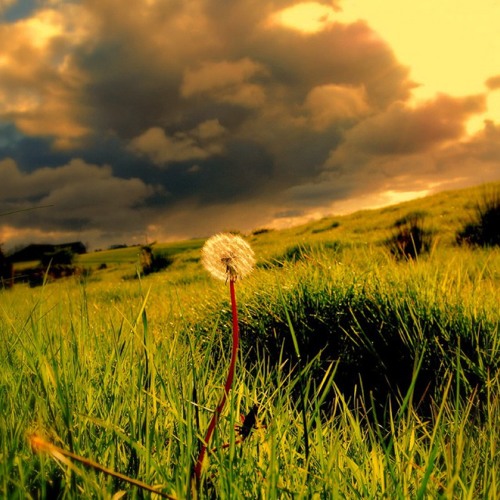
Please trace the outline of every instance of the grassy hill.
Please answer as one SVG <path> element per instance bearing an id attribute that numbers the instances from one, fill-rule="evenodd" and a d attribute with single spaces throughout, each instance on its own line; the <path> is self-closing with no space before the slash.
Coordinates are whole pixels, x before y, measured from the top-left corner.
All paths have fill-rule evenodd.
<path id="1" fill-rule="evenodd" d="M 236 283 L 241 341 L 234 382 L 209 449 L 201 483 L 193 485 L 191 472 L 207 428 L 220 399 L 231 354 L 231 305 L 226 282 L 213 280 L 199 262 L 203 240 L 153 245 L 154 252 L 169 254 L 173 263 L 163 271 L 142 277 L 139 246 L 78 256 L 77 265 L 92 270 L 83 275 L 61 279 L 34 289 L 22 284 L 0 292 L 0 494 L 4 498 L 142 498 L 142 490 L 54 451 L 39 453 L 29 445 L 33 434 L 54 445 L 152 486 L 173 498 L 189 498 L 193 486 L 200 498 L 500 498 L 500 249 L 455 245 L 456 233 L 472 219 L 485 187 L 439 194 L 390 207 L 320 220 L 282 231 L 257 230 L 245 236 L 255 252 L 257 267 L 249 277 Z M 431 250 L 413 259 L 396 259 L 385 243 L 402 227 L 398 222 L 417 212 L 432 235 Z"/>
<path id="2" fill-rule="evenodd" d="M 300 246 L 310 248 L 315 246 L 346 247 L 353 249 L 384 249 L 386 240 L 395 233 L 396 223 L 409 214 L 422 214 L 424 227 L 433 234 L 433 247 L 441 250 L 455 247 L 457 234 L 464 226 L 476 217 L 477 205 L 492 193 L 500 191 L 500 182 L 453 191 L 448 191 L 379 209 L 359 211 L 349 215 L 333 216 L 283 230 L 257 229 L 250 234 L 244 235 L 252 245 L 260 265 L 271 259 L 278 259 L 290 248 Z M 140 247 L 135 246 L 125 248 L 95 252 L 78 256 L 77 263 L 93 270 L 106 266 L 101 273 L 107 279 L 113 276 L 118 279 L 121 273 L 126 276 L 136 275 L 139 269 Z M 155 252 L 168 255 L 174 258 L 174 265 L 171 270 L 186 270 L 191 263 L 198 270 L 199 252 L 205 240 L 201 238 L 173 243 L 159 243 L 154 245 Z"/>

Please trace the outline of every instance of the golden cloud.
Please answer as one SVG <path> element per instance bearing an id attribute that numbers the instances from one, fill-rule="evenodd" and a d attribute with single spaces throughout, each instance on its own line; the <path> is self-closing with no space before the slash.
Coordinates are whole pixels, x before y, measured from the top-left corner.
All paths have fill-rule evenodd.
<path id="1" fill-rule="evenodd" d="M 488 89 L 491 90 L 495 90 L 500 89 L 500 75 L 498 75 L 487 79 L 485 83 Z"/>
<path id="2" fill-rule="evenodd" d="M 315 86 L 307 95 L 304 107 L 309 114 L 314 128 L 321 130 L 334 123 L 344 120 L 359 118 L 367 114 L 370 110 L 365 89 L 363 86 L 354 87 L 334 84 Z"/>
<path id="3" fill-rule="evenodd" d="M 78 100 L 79 92 L 86 79 L 82 71 L 72 64 L 71 51 L 77 43 L 81 43 L 85 33 L 81 22 L 74 24 L 75 18 L 80 16 L 80 9 L 75 6 L 65 6 L 62 11 L 47 9 L 39 11 L 31 18 L 0 26 L 0 44 L 2 48 L 2 55 L 0 59 L 0 68 L 2 72 L 2 79 L 0 83 L 0 94 L 3 98 L 0 107 L 0 113 L 5 118 L 14 122 L 19 129 L 27 135 L 42 136 L 53 136 L 57 138 L 56 145 L 69 148 L 73 141 L 88 133 L 88 127 L 83 124 L 82 116 L 83 110 Z"/>
<path id="4" fill-rule="evenodd" d="M 181 90 L 182 97 L 190 97 L 196 94 L 208 94 L 218 101 L 249 107 L 260 106 L 265 102 L 265 93 L 261 85 L 247 82 L 253 77 L 266 74 L 264 67 L 248 58 L 244 58 L 236 61 L 203 62 L 198 69 L 187 69 L 184 74 Z"/>
<path id="5" fill-rule="evenodd" d="M 202 123 L 192 130 L 188 132 L 178 132 L 169 137 L 161 127 L 152 127 L 131 141 L 130 148 L 134 152 L 148 156 L 156 165 L 164 165 L 171 162 L 180 162 L 190 160 L 200 160 L 221 152 L 223 148 L 221 141 L 226 131 L 217 120 L 209 120 Z"/>
<path id="6" fill-rule="evenodd" d="M 310 34 L 316 33 L 328 27 L 335 19 L 335 14 L 336 10 L 331 5 L 327 5 L 312 1 L 300 2 L 272 14 L 268 19 L 266 23 L 269 28 L 280 26 L 296 30 L 303 33 Z"/>

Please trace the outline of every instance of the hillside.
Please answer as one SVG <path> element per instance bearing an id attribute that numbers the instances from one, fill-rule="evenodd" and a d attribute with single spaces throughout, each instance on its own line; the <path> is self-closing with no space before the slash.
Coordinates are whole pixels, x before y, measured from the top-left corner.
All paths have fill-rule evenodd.
<path id="1" fill-rule="evenodd" d="M 325 245 L 332 247 L 367 248 L 383 248 L 385 240 L 394 234 L 396 222 L 409 214 L 416 213 L 422 214 L 425 228 L 432 232 L 434 249 L 455 247 L 456 233 L 475 217 L 477 203 L 481 203 L 485 195 L 492 192 L 500 192 L 500 182 L 465 189 L 442 192 L 437 194 L 378 209 L 359 211 L 348 215 L 332 216 L 291 228 L 279 230 L 257 229 L 245 236 L 251 243 L 258 260 L 261 264 L 270 259 L 278 258 L 290 247 L 304 245 L 310 246 Z M 136 275 L 140 258 L 140 247 L 129 247 L 120 249 L 101 251 L 78 256 L 78 264 L 96 271 L 100 267 L 98 274 L 105 275 L 109 278 Z M 199 261 L 199 252 L 205 239 L 195 239 L 173 243 L 159 243 L 154 245 L 155 252 L 170 255 L 174 260 L 171 270 L 184 270 Z"/>
<path id="2" fill-rule="evenodd" d="M 455 235 L 470 218 L 486 187 L 439 194 L 390 207 L 324 219 L 281 231 L 256 230 L 244 237 L 255 252 L 258 267 L 241 281 L 214 280 L 199 260 L 204 239 L 153 245 L 155 252 L 169 255 L 167 269 L 145 276 L 141 271 L 141 247 L 123 248 L 77 256 L 78 274 L 32 289 L 22 283 L 0 293 L 0 404 L 4 417 L 0 422 L 0 498 L 118 498 L 129 492 L 131 498 L 142 498 L 141 492 L 108 476 L 112 470 L 160 489 L 173 499 L 188 498 L 192 487 L 199 489 L 198 498 L 233 498 L 238 491 L 246 498 L 500 498 L 500 343 L 499 339 L 500 249 L 454 245 Z M 425 226 L 434 231 L 431 251 L 413 259 L 395 259 L 384 242 L 397 230 L 397 222 L 412 213 L 425 214 Z M 204 463 L 199 457 L 201 484 L 193 484 L 193 467 L 218 406 L 228 366 L 233 366 L 234 379 Z M 77 465 L 75 457 L 100 463 L 109 472 Z M 236 358 L 235 331 L 240 339 Z M 219 247 L 214 258 L 223 263 Z"/>

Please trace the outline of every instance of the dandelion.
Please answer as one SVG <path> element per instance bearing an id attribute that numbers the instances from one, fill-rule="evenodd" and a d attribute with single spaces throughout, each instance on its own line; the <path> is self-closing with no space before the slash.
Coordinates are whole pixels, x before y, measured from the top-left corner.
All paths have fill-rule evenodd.
<path id="1" fill-rule="evenodd" d="M 222 233 L 213 236 L 207 240 L 202 250 L 202 262 L 204 266 L 211 275 L 217 279 L 235 281 L 239 278 L 243 278 L 251 272 L 255 264 L 254 253 L 249 244 L 239 236 L 226 233 Z"/>
<path id="2" fill-rule="evenodd" d="M 232 336 L 233 344 L 230 364 L 222 398 L 214 413 L 208 427 L 204 441 L 201 446 L 198 458 L 194 468 L 194 473 L 198 484 L 201 477 L 203 462 L 209 442 L 217 424 L 233 382 L 239 343 L 239 334 L 238 315 L 235 288 L 235 281 L 249 274 L 255 265 L 254 253 L 250 246 L 240 237 L 232 234 L 222 233 L 209 238 L 202 249 L 202 263 L 212 276 L 221 280 L 229 281 L 232 312 Z"/>

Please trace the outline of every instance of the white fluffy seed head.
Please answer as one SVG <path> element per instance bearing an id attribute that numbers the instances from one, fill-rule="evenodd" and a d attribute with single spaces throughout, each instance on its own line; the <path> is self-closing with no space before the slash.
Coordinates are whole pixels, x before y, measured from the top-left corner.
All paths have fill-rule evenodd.
<path id="1" fill-rule="evenodd" d="M 228 233 L 221 233 L 213 236 L 208 239 L 202 249 L 202 264 L 213 277 L 222 280 L 230 280 L 235 281 L 246 276 L 252 271 L 255 264 L 254 253 L 249 244 L 239 236 Z"/>

